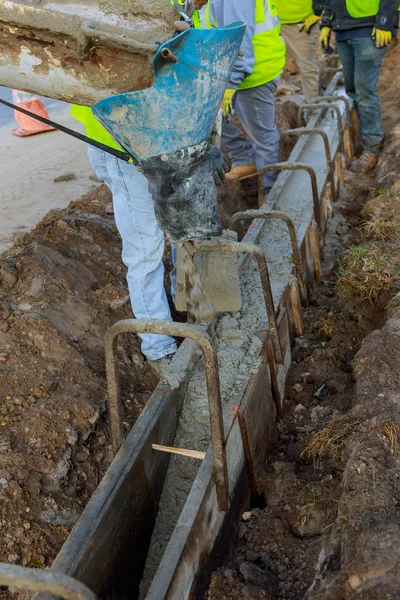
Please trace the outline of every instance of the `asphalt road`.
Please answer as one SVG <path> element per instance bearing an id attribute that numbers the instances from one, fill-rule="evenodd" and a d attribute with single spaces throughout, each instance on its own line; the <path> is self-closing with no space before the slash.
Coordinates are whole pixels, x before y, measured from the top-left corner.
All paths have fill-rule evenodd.
<path id="1" fill-rule="evenodd" d="M 55 117 L 58 113 L 62 112 L 67 106 L 67 104 L 59 101 L 46 98 L 40 97 L 43 101 L 49 113 L 50 119 Z M 1 104 L 0 105 L 0 127 L 8 124 L 13 122 L 14 118 L 13 111 L 9 108 Z M 0 86 L 0 98 L 5 100 L 12 103 L 12 92 L 10 89 Z"/>

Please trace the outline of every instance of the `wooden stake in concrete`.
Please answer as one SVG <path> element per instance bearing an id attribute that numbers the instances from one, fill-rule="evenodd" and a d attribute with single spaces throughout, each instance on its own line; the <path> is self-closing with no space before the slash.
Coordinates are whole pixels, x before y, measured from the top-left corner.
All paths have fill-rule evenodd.
<path id="1" fill-rule="evenodd" d="M 339 152 L 335 157 L 336 169 L 337 177 L 339 186 L 343 186 L 344 184 L 343 165 L 343 161 L 342 156 Z"/>
<path id="2" fill-rule="evenodd" d="M 315 279 L 318 284 L 321 279 L 321 267 L 320 256 L 318 226 L 313 222 L 310 226 L 309 231 L 310 247 L 312 254 L 314 266 L 314 271 Z"/>
<path id="3" fill-rule="evenodd" d="M 304 331 L 302 316 L 301 300 L 297 283 L 290 284 L 290 298 L 292 310 L 294 324 L 296 335 L 299 336 L 303 335 Z"/>
<path id="4" fill-rule="evenodd" d="M 165 446 L 156 444 L 152 444 L 152 449 L 163 452 L 195 458 L 200 460 L 204 460 L 206 453 L 204 452 L 187 449 Z"/>

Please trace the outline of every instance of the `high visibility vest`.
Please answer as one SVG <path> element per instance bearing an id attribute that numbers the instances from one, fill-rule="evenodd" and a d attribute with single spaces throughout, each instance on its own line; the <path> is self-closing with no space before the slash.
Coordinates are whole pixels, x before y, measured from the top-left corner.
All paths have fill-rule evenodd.
<path id="1" fill-rule="evenodd" d="M 277 78 L 282 72 L 285 64 L 286 47 L 280 36 L 280 22 L 276 8 L 272 0 L 255 0 L 255 32 L 252 39 L 254 49 L 255 61 L 253 72 L 244 79 L 242 83 L 238 86 L 238 90 L 248 89 L 262 85 Z M 219 27 L 212 15 L 212 3 L 219 0 L 209 0 L 205 9 L 201 10 L 199 14 L 199 19 L 203 28 Z"/>
<path id="2" fill-rule="evenodd" d="M 102 143 L 115 149 L 121 150 L 122 149 L 118 143 L 114 140 L 108 132 L 97 120 L 93 115 L 90 107 L 76 105 L 72 105 L 71 112 L 73 117 L 84 124 L 86 128 L 86 135 L 98 142 Z"/>
<path id="3" fill-rule="evenodd" d="M 312 0 L 275 0 L 279 18 L 282 24 L 287 24 L 300 23 L 309 16 L 313 14 L 313 9 Z"/>
<path id="4" fill-rule="evenodd" d="M 352 18 L 362 18 L 374 16 L 378 13 L 380 5 L 380 0 L 346 0 L 346 7 L 348 12 Z"/>

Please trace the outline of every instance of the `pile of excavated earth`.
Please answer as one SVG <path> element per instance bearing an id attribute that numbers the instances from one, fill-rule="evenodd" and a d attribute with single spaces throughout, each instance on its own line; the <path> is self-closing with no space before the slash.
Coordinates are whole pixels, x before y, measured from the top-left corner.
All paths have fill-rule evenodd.
<path id="1" fill-rule="evenodd" d="M 400 469 L 400 364 L 400 311 L 399 226 L 400 182 L 395 175 L 400 158 L 400 130 L 396 129 L 398 88 L 394 70 L 400 54 L 396 48 L 387 58 L 381 81 L 388 139 L 376 174 L 363 178 L 346 175 L 346 184 L 328 227 L 323 254 L 323 283 L 313 291 L 305 316 L 305 334 L 296 340 L 286 391 L 285 411 L 278 421 L 278 442 L 266 466 L 264 497 L 256 499 L 243 518 L 225 566 L 214 574 L 208 594 L 210 600 L 249 598 L 283 600 L 299 599 L 396 598 L 398 579 L 400 518 L 397 504 Z M 49 567 L 112 460 L 107 421 L 103 342 L 105 332 L 114 322 L 131 316 L 121 256 L 121 242 L 111 215 L 106 214 L 111 195 L 103 186 L 60 211 L 53 211 L 29 234 L 20 239 L 0 259 L 0 561 L 43 568 Z M 118 347 L 122 381 L 125 429 L 129 431 L 158 382 L 140 353 L 138 340 L 128 335 Z M 255 328 L 260 316 L 250 312 L 239 329 L 234 316 L 224 315 L 217 332 L 223 396 L 229 397 L 232 387 L 228 371 L 237 360 L 247 372 L 257 343 L 247 332 Z M 221 211 L 225 222 L 232 213 L 257 205 L 254 187 L 234 184 L 221 195 Z M 208 417 L 206 406 L 197 405 L 198 396 L 204 396 L 204 380 L 194 378 L 191 383 L 196 398 L 195 419 L 181 424 L 181 434 L 195 425 L 208 444 Z M 278 124 L 282 130 L 297 125 L 295 95 L 290 95 L 277 105 Z M 178 459 L 171 460 L 189 484 L 193 473 L 183 473 Z M 287 92 L 298 91 L 288 78 L 282 87 Z M 161 531 L 159 555 L 170 532 Z M 252 302 L 244 293 L 244 307 Z M 149 579 L 154 569 L 149 561 Z"/>

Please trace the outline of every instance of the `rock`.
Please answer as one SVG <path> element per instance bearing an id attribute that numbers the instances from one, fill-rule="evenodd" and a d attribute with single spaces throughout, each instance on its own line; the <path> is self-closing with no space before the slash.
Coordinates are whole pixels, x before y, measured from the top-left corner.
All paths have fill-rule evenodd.
<path id="1" fill-rule="evenodd" d="M 245 562 L 240 566 L 240 572 L 242 575 L 246 584 L 254 585 L 263 589 L 268 589 L 270 585 L 270 580 L 268 575 L 264 573 L 261 568 L 251 563 Z"/>
<path id="2" fill-rule="evenodd" d="M 357 575 L 353 575 L 348 579 L 348 583 L 352 590 L 356 590 L 362 583 L 362 582 L 359 576 Z"/>
<path id="3" fill-rule="evenodd" d="M 296 414 L 302 412 L 306 410 L 306 409 L 303 404 L 298 403 L 300 404 L 297 404 L 294 410 L 294 411 Z"/>
<path id="4" fill-rule="evenodd" d="M 254 563 L 258 561 L 260 557 L 260 554 L 251 550 L 248 550 L 246 553 L 246 561 L 251 562 L 249 563 Z"/>
<path id="5" fill-rule="evenodd" d="M 4 478 L 0 478 L 0 489 L 4 490 L 8 489 L 9 485 L 9 482 Z"/>
<path id="6" fill-rule="evenodd" d="M 61 175 L 53 179 L 54 183 L 57 183 L 65 181 L 72 181 L 77 179 L 75 173 L 67 173 L 62 175 Z"/>
<path id="7" fill-rule="evenodd" d="M 301 393 L 303 390 L 304 389 L 302 385 L 298 383 L 297 383 L 293 386 L 297 393 Z"/>
<path id="8" fill-rule="evenodd" d="M 296 537 L 305 538 L 310 538 L 322 535 L 324 531 L 324 529 L 327 519 L 327 514 L 322 509 L 314 508 L 304 523 L 301 512 L 290 515 L 289 520 L 290 530 Z"/>
<path id="9" fill-rule="evenodd" d="M 314 408 L 311 412 L 311 420 L 314 422 L 318 421 L 318 414 L 316 410 Z"/>
<path id="10" fill-rule="evenodd" d="M 7 333 L 9 331 L 10 327 L 8 323 L 7 322 L 5 323 L 0 327 L 0 331 L 4 333 Z"/>
<path id="11" fill-rule="evenodd" d="M 251 519 L 252 513 L 251 511 L 246 511 L 248 512 L 243 513 L 242 517 L 243 521 L 247 521 Z"/>

